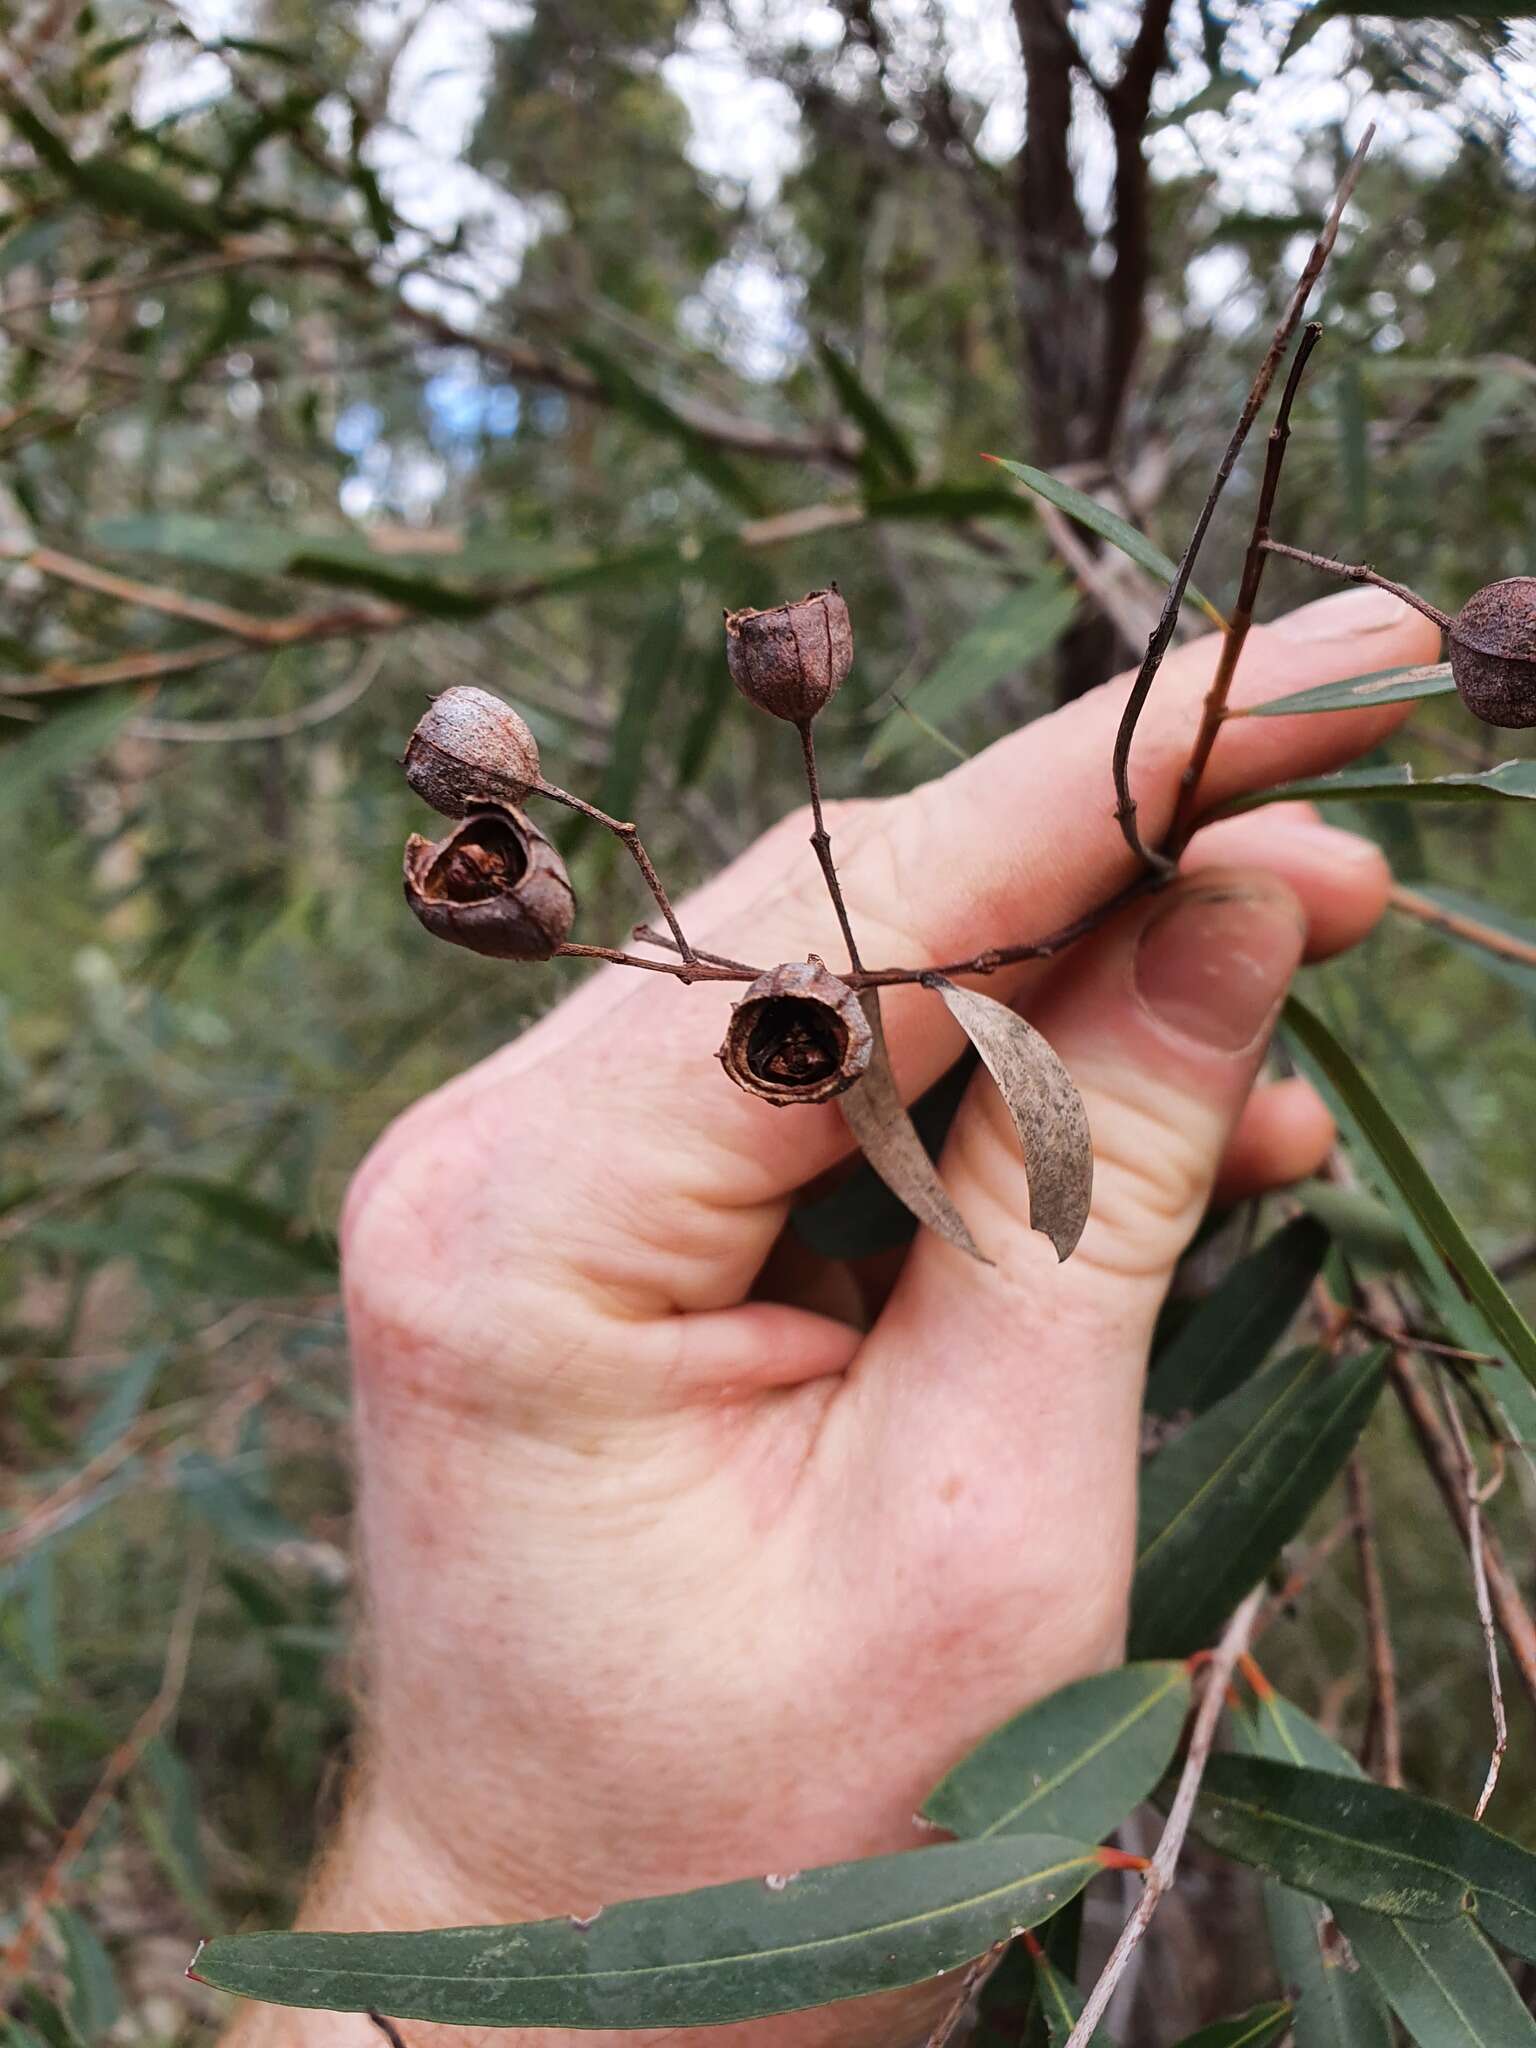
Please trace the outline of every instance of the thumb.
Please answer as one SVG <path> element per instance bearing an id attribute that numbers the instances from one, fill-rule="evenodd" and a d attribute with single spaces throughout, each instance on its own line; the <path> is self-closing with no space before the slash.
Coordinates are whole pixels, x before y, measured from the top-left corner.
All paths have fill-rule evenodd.
<path id="1" fill-rule="evenodd" d="M 1307 941 L 1307 921 L 1300 901 L 1277 876 L 1262 869 L 1217 868 L 1190 877 L 1111 931 L 1041 997 L 1034 1019 L 1068 1066 L 1085 1098 L 1096 1157 L 1091 1219 L 1077 1254 L 1061 1277 L 1101 1287 L 1109 1276 L 1147 1293 L 1146 1313 L 1154 1314 L 1174 1265 L 1195 1231 L 1220 1162 L 1259 1068 L 1279 1009 Z"/>

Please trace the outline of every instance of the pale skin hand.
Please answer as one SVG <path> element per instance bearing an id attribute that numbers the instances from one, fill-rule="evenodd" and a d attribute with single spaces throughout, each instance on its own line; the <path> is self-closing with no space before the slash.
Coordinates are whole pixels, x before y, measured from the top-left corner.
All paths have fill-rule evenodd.
<path id="1" fill-rule="evenodd" d="M 972 1086 L 940 1166 L 992 1269 L 922 1234 L 867 1329 L 850 1278 L 778 1247 L 790 1195 L 849 1151 L 836 1108 L 776 1111 L 735 1091 L 712 1061 L 732 992 L 607 969 L 521 1039 L 419 1105 L 386 1134 L 358 1175 L 344 1217 L 344 1265 L 356 1363 L 362 1543 L 372 1613 L 364 1769 L 302 1917 L 308 1927 L 418 1927 L 585 1913 L 607 1901 L 917 1846 L 912 1814 L 943 1770 L 1010 1712 L 1121 1655 L 1132 1542 L 1141 1380 L 1156 1310 L 1217 1179 L 1231 1192 L 1278 1184 L 1315 1168 L 1331 1137 L 1323 1107 L 1299 1084 L 1253 1085 L 1292 967 L 1355 942 L 1381 914 L 1387 874 L 1375 849 L 1291 806 L 1212 826 L 1193 845 L 1177 897 L 1136 906 L 1057 965 L 1024 967 L 980 985 L 1027 1010 L 1077 1077 L 1098 1154 L 1092 1217 L 1067 1265 L 1028 1227 L 1025 1171 L 995 1091 Z M 1108 760 L 1123 678 L 905 799 L 833 810 L 830 825 L 860 948 L 871 965 L 950 958 L 1056 927 L 1106 897 L 1132 870 L 1111 813 Z M 758 960 L 841 954 L 800 816 L 771 832 L 682 911 L 695 943 Z M 1327 598 L 1249 641 L 1237 701 L 1435 657 L 1434 628 L 1381 592 Z M 1385 736 L 1399 712 L 1236 722 L 1222 734 L 1206 783 L 1208 801 L 1339 765 Z M 1206 640 L 1169 658 L 1134 754 L 1143 831 L 1163 829 L 1215 650 Z M 752 2045 L 921 2041 L 949 1987 L 669 2039 Z M 934 1081 L 963 1043 L 934 996 L 905 988 L 885 998 L 892 1057 L 909 1096 Z M 365 2043 L 365 2019 L 249 2007 L 242 2040 Z"/>

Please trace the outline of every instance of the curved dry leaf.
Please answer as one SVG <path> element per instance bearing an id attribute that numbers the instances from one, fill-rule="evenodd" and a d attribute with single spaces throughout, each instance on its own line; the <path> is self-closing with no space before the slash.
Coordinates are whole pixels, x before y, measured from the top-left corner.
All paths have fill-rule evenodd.
<path id="1" fill-rule="evenodd" d="M 1072 1078 L 1047 1041 L 1021 1016 L 995 999 L 957 986 L 938 974 L 924 977 L 924 984 L 939 994 L 968 1036 L 1004 1098 L 1022 1146 L 1030 1198 L 1030 1226 L 1050 1238 L 1060 1260 L 1065 1260 L 1077 1246 L 1089 1213 L 1093 1175 L 1092 1145 L 1085 1106 Z"/>
<path id="2" fill-rule="evenodd" d="M 886 1045 L 877 989 L 863 992 L 859 999 L 871 1026 L 874 1043 L 869 1065 L 861 1081 L 837 1099 L 840 1111 L 873 1169 L 920 1223 L 982 1263 L 990 1263 L 979 1250 L 944 1187 L 897 1088 Z"/>

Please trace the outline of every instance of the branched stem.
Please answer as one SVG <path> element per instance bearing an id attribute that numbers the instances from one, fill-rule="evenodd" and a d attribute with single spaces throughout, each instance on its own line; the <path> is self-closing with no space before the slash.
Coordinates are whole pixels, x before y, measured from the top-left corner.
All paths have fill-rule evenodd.
<path id="1" fill-rule="evenodd" d="M 1236 1611 L 1205 1668 L 1203 1689 L 1191 1731 L 1182 1773 L 1135 1912 L 1127 1922 L 1066 2043 L 1066 2048 L 1087 2048 L 1164 1895 L 1171 1888 L 1235 1668 L 1245 1651 L 1265 1592 L 1262 1584 L 1248 1595 Z"/>
<path id="2" fill-rule="evenodd" d="M 1408 587 L 1381 575 L 1368 565 L 1351 564 L 1308 550 L 1273 540 L 1266 535 L 1260 544 L 1265 553 L 1292 559 L 1355 584 L 1368 584 L 1389 592 L 1439 625 L 1442 631 L 1448 631 L 1451 624 L 1449 616 Z"/>
<path id="3" fill-rule="evenodd" d="M 830 838 L 825 828 L 814 742 L 813 722 L 807 719 L 798 724 L 806 779 L 813 816 L 812 846 L 816 853 L 841 930 L 851 967 L 855 975 L 862 975 L 862 966 L 832 854 Z"/>
<path id="4" fill-rule="evenodd" d="M 1229 476 L 1303 314 L 1310 293 L 1331 252 L 1346 205 L 1359 176 L 1375 130 L 1368 127 L 1342 179 L 1325 225 L 1315 242 L 1252 385 L 1171 584 L 1126 705 L 1114 743 L 1112 765 L 1116 797 L 1116 816 L 1129 848 L 1145 866 L 1165 874 L 1172 868 L 1167 856 L 1145 845 L 1139 831 L 1129 777 L 1130 754 L 1136 727 L 1171 639 L 1197 556 Z"/>
<path id="5" fill-rule="evenodd" d="M 684 966 L 693 966 L 696 957 L 678 921 L 662 883 L 640 839 L 636 826 L 631 822 L 619 820 L 571 793 L 541 780 L 536 786 L 539 793 L 594 821 L 620 840 L 639 869 L 674 938 Z"/>
<path id="6" fill-rule="evenodd" d="M 1215 672 L 1204 702 L 1200 726 L 1181 780 L 1173 822 L 1161 852 L 1175 861 L 1192 833 L 1200 785 L 1219 731 L 1235 672 L 1251 625 L 1266 562 L 1265 543 L 1289 439 L 1291 410 L 1310 356 L 1323 330 L 1313 322 L 1304 331 L 1294 357 L 1269 438 L 1264 471 L 1237 599 L 1225 630 Z"/>
<path id="7" fill-rule="evenodd" d="M 1396 1660 L 1378 1551 L 1371 1491 L 1363 1458 L 1357 1447 L 1345 1470 L 1366 1622 L 1371 1678 L 1371 1700 L 1363 1761 L 1368 1769 L 1377 1763 L 1382 1779 L 1388 1786 L 1400 1789 L 1403 1784 L 1402 1751 Z"/>

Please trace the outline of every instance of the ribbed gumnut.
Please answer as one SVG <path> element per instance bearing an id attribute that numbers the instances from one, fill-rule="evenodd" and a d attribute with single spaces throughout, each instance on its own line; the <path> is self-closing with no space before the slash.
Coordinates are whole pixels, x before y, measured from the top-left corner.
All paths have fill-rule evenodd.
<path id="1" fill-rule="evenodd" d="M 822 1103 L 849 1089 L 868 1069 L 873 1043 L 871 1028 L 855 992 L 814 957 L 807 961 L 782 964 L 754 981 L 733 1008 L 729 1029 L 718 1055 L 729 1077 L 746 1092 L 777 1106 Z"/>
<path id="2" fill-rule="evenodd" d="M 491 958 L 532 961 L 549 959 L 568 937 L 575 916 L 576 901 L 563 861 L 553 845 L 524 814 L 509 806 L 475 809 L 439 843 L 412 834 L 404 850 L 405 899 L 421 923 L 436 936 Z"/>
<path id="3" fill-rule="evenodd" d="M 795 602 L 768 609 L 727 612 L 725 622 L 729 671 L 737 688 L 753 704 L 775 716 L 800 725 L 810 721 L 822 710 L 850 671 L 854 641 L 847 607 L 835 584 Z"/>
<path id="4" fill-rule="evenodd" d="M 515 709 L 490 692 L 471 686 L 454 686 L 435 698 L 408 741 L 403 766 L 412 789 L 443 816 L 462 817 L 486 804 L 518 805 L 540 781 L 539 750 L 531 730 Z"/>
<path id="5" fill-rule="evenodd" d="M 1463 703 L 1480 720 L 1496 727 L 1515 729 L 1536 726 L 1536 577 L 1520 576 L 1497 581 L 1477 591 L 1450 622 L 1448 632 L 1451 675 Z"/>

